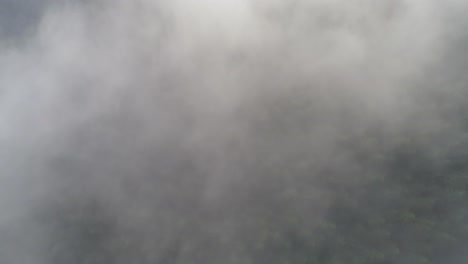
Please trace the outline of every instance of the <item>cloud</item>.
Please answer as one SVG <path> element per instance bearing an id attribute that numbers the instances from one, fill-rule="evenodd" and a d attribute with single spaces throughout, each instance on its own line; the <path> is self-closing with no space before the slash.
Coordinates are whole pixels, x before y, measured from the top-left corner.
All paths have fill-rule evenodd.
<path id="1" fill-rule="evenodd" d="M 358 0 L 271 1 L 257 0 L 96 1 L 49 3 L 36 31 L 22 46 L 0 49 L 0 156 L 1 168 L 0 209 L 5 212 L 0 219 L 0 231 L 23 221 L 26 231 L 14 232 L 15 240 L 27 241 L 31 233 L 36 235 L 24 246 L 32 260 L 20 258 L 19 249 L 7 254 L 8 263 L 40 262 L 53 263 L 67 254 L 84 258 L 88 251 L 72 244 L 88 231 L 77 228 L 76 237 L 64 238 L 60 221 L 81 225 L 89 214 L 96 214 L 96 225 L 110 225 L 109 234 L 102 235 L 98 254 L 120 258 L 122 263 L 135 257 L 132 249 L 121 250 L 127 243 L 136 247 L 156 249 L 156 253 L 144 252 L 138 256 L 146 261 L 163 258 L 167 248 L 179 248 L 178 257 L 188 263 L 199 254 L 200 261 L 219 259 L 233 247 L 232 257 L 249 258 L 242 243 L 257 235 L 264 222 L 298 224 L 297 228 L 312 228 L 324 215 L 334 193 L 322 185 L 329 181 L 356 187 L 363 181 L 358 175 L 369 173 L 385 174 L 385 171 L 370 171 L 357 161 L 356 152 L 342 149 L 342 142 L 364 134 L 376 126 L 389 134 L 421 129 L 439 121 L 430 108 L 417 103 L 415 82 L 424 77 L 430 67 L 439 62 L 445 50 L 446 16 L 462 3 L 455 1 L 446 4 L 419 0 L 382 1 Z M 34 217 L 44 208 L 59 208 L 45 224 Z M 408 124 L 420 112 L 432 122 Z M 219 252 L 204 252 L 203 246 L 217 248 Z M 42 233 L 34 231 L 48 224 L 53 226 Z M 69 210 L 78 217 L 69 219 Z M 2 243 L 10 244 L 12 240 L 0 239 Z"/>

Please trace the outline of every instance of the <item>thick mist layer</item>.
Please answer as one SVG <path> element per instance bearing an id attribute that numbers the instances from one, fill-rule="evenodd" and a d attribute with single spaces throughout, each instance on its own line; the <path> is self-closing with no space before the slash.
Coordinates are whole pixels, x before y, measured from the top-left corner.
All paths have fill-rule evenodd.
<path id="1" fill-rule="evenodd" d="M 11 263 L 276 263 L 280 258 L 261 253 L 277 240 L 315 234 L 329 215 L 331 205 L 344 193 L 357 194 L 375 178 L 392 177 L 393 171 L 382 165 L 380 157 L 404 144 L 401 136 L 425 147 L 432 144 L 448 149 L 461 140 L 463 126 L 451 103 L 439 104 L 433 98 L 463 92 L 462 76 L 446 74 L 445 67 L 462 23 L 457 12 L 466 6 L 461 0 L 444 2 L 416 0 L 384 1 L 356 0 L 271 1 L 261 0 L 180 0 L 166 1 L 148 0 L 128 1 L 93 0 L 87 1 L 44 1 L 36 27 L 21 32 L 16 45 L 9 45 L 14 33 L 7 34 L 0 50 L 0 211 L 0 262 Z M 464 103 L 459 97 L 446 100 L 457 106 Z M 280 263 L 307 263 L 304 259 Z"/>

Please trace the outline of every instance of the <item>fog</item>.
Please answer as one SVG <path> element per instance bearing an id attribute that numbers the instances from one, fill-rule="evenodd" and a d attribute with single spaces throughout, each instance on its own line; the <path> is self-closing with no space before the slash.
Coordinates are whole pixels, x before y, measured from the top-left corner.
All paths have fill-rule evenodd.
<path id="1" fill-rule="evenodd" d="M 197 0 L 114 0 L 50 1 L 0 0 L 0 263 L 307 263 L 296 260 L 281 262 L 259 256 L 260 246 L 285 236 L 274 232 L 285 226 L 286 233 L 314 235 L 329 215 L 331 204 L 344 195 L 358 195 L 374 178 L 391 177 L 393 172 L 380 164 L 379 157 L 410 141 L 444 154 L 466 137 L 461 114 L 465 81 L 462 38 L 467 4 L 462 1 L 409 0 L 387 1 L 355 0 Z"/>

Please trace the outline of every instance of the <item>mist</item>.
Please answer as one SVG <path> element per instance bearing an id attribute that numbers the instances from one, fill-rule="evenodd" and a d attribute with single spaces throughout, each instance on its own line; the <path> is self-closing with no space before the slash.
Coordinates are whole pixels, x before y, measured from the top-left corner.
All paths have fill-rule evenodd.
<path id="1" fill-rule="evenodd" d="M 426 224 L 441 232 L 461 234 L 454 240 L 416 233 L 421 224 L 402 212 L 388 230 L 374 221 L 365 228 L 393 232 L 393 238 L 367 237 L 354 231 L 371 217 L 389 219 L 420 191 L 410 188 L 415 180 L 450 187 L 446 180 L 465 190 L 467 132 L 466 79 L 464 71 L 468 62 L 466 43 L 468 39 L 464 14 L 468 5 L 462 1 L 409 0 L 387 1 L 355 0 L 268 1 L 264 0 L 113 0 L 50 1 L 0 0 L 0 262 L 7 263 L 370 263 L 464 263 L 467 239 L 465 219 L 466 194 L 428 194 L 448 203 L 431 207 L 437 215 L 452 222 Z M 390 252 L 377 241 L 397 241 L 398 249 Z M 371 248 L 377 252 L 366 260 L 356 257 Z M 343 243 L 334 241 L 335 232 L 344 236 Z M 417 204 L 415 211 L 426 208 Z"/>

